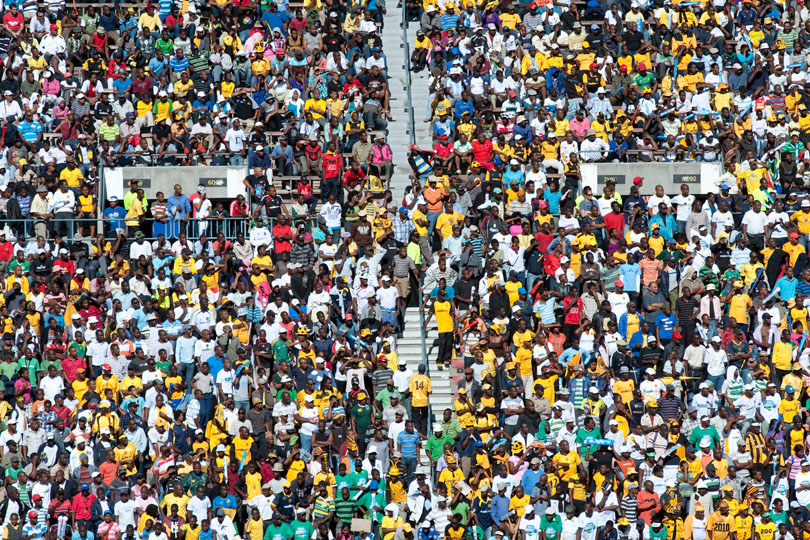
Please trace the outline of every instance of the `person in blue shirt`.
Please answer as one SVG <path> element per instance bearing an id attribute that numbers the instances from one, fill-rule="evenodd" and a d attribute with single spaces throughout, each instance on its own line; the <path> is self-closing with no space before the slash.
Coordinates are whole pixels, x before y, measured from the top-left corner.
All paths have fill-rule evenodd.
<path id="1" fill-rule="evenodd" d="M 562 195 L 561 191 L 559 189 L 559 183 L 555 180 L 551 180 L 544 191 L 543 198 L 548 203 L 549 213 L 555 216 L 559 216 L 560 202 Z"/>
<path id="2" fill-rule="evenodd" d="M 166 238 L 171 239 L 177 238 L 181 229 L 180 221 L 187 222 L 190 216 L 191 210 L 191 205 L 188 197 L 182 193 L 182 188 L 178 183 L 174 187 L 174 193 L 167 201 L 167 207 L 169 215 L 169 225 Z"/>
<path id="3" fill-rule="evenodd" d="M 497 493 L 491 500 L 491 518 L 493 525 L 499 527 L 506 517 L 509 511 L 510 498 L 506 496 L 506 483 L 502 482 L 498 482 L 495 486 Z"/>
<path id="4" fill-rule="evenodd" d="M 619 267 L 619 277 L 624 285 L 624 291 L 628 294 L 630 301 L 635 303 L 640 291 L 640 284 L 641 268 L 637 261 L 642 256 L 638 253 L 633 256 L 628 257 L 628 261 Z"/>
<path id="5" fill-rule="evenodd" d="M 659 212 L 651 218 L 649 224 L 651 228 L 656 224 L 660 226 L 661 230 L 661 234 L 667 241 L 674 238 L 674 233 L 678 230 L 676 221 L 674 216 L 668 212 L 668 206 L 664 203 L 660 203 L 658 207 Z"/>
<path id="6" fill-rule="evenodd" d="M 636 311 L 636 304 L 631 302 L 627 306 L 627 310 L 619 319 L 618 326 L 618 330 L 623 339 L 626 341 L 628 340 L 628 325 L 630 321 L 637 322 L 641 320 L 639 315 Z M 622 294 L 619 285 L 616 285 L 618 294 Z"/>
<path id="7" fill-rule="evenodd" d="M 521 168 L 521 164 L 518 160 L 514 158 L 510 160 L 510 167 L 504 174 L 504 184 L 508 184 L 511 185 L 512 181 L 516 181 L 518 184 L 518 186 L 522 186 L 524 181 L 524 174 Z"/>
<path id="8" fill-rule="evenodd" d="M 126 211 L 123 206 L 119 206 L 119 201 L 117 196 L 109 196 L 109 206 L 104 211 L 103 215 L 107 230 L 108 233 L 113 233 L 118 229 L 126 229 L 124 219 L 126 215 Z"/>
<path id="9" fill-rule="evenodd" d="M 437 532 L 428 520 L 419 525 L 417 540 L 438 540 L 438 536 Z"/>
<path id="10" fill-rule="evenodd" d="M 795 298 L 798 285 L 798 281 L 794 275 L 794 271 L 792 266 L 786 266 L 784 275 L 776 281 L 771 297 L 776 294 L 784 301 L 788 301 Z"/>
<path id="11" fill-rule="evenodd" d="M 637 357 L 641 349 L 648 344 L 649 340 L 655 336 L 651 332 L 650 325 L 646 322 L 642 322 L 638 331 L 631 336 L 628 341 L 628 346 L 634 353 Z"/>
<path id="12" fill-rule="evenodd" d="M 228 485 L 222 484 L 219 489 L 219 495 L 213 499 L 212 504 L 213 508 L 221 508 L 227 510 L 236 510 L 239 504 L 234 494 L 228 492 Z M 218 445 L 216 449 L 217 455 L 221 451 L 225 451 L 224 445 Z"/>
<path id="13" fill-rule="evenodd" d="M 672 339 L 675 327 L 677 323 L 675 315 L 673 314 L 669 304 L 663 304 L 662 313 L 659 313 L 655 320 L 656 334 L 659 343 L 666 346 Z"/>
<path id="14" fill-rule="evenodd" d="M 169 64 L 169 60 L 165 56 L 160 50 L 155 50 L 155 57 L 148 61 L 148 66 L 153 77 L 158 78 L 163 74 L 166 68 Z"/>
<path id="15" fill-rule="evenodd" d="M 468 112 L 472 118 L 475 113 L 474 106 L 474 102 L 470 99 L 469 94 L 465 89 L 461 94 L 461 98 L 457 100 L 454 106 L 454 114 L 456 118 L 460 119 L 464 112 Z"/>
<path id="16" fill-rule="evenodd" d="M 261 18 L 261 22 L 265 23 L 267 27 L 273 29 L 277 28 L 281 29 L 283 35 L 287 36 L 287 32 L 284 30 L 286 22 L 292 19 L 292 16 L 285 10 L 280 12 L 278 6 L 275 2 L 271 2 L 269 10 L 264 13 Z"/>

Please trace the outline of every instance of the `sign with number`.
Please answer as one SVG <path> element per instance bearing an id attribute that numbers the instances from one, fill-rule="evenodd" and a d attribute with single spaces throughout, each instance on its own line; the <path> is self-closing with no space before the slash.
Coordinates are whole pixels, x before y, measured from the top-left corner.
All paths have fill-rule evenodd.
<path id="1" fill-rule="evenodd" d="M 151 188 L 151 184 L 152 180 L 151 178 L 126 178 L 124 182 L 124 191 L 127 192 L 131 186 L 132 180 L 136 180 L 138 188 L 147 189 Z"/>
<path id="2" fill-rule="evenodd" d="M 618 185 L 625 184 L 625 175 L 603 175 L 599 174 L 597 178 L 599 184 L 604 185 L 610 182 L 612 182 Z"/>
<path id="3" fill-rule="evenodd" d="M 226 178 L 218 177 L 220 178 L 200 178 L 200 185 L 207 187 L 225 187 L 227 183 Z"/>
<path id="4" fill-rule="evenodd" d="M 674 174 L 673 177 L 673 182 L 676 184 L 699 184 L 701 176 L 700 174 Z"/>

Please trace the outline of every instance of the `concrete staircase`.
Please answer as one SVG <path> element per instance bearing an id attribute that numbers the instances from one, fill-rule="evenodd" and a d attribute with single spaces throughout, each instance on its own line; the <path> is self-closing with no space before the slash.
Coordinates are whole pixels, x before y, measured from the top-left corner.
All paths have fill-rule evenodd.
<path id="1" fill-rule="evenodd" d="M 410 134 L 408 108 L 409 104 L 406 87 L 407 81 L 405 69 L 405 56 L 402 29 L 401 11 L 394 2 L 390 2 L 384 19 L 385 23 L 382 34 L 383 50 L 386 55 L 390 94 L 390 108 L 393 121 L 389 122 L 388 131 L 388 143 L 392 150 L 394 158 L 394 170 L 389 186 L 392 191 L 394 200 L 398 205 L 402 200 L 406 187 L 410 185 L 409 176 L 411 172 L 407 159 L 410 146 Z"/>
<path id="2" fill-rule="evenodd" d="M 416 143 L 420 148 L 429 149 L 433 147 L 431 135 L 431 124 L 423 121 L 427 115 L 427 111 L 429 96 L 429 87 L 428 83 L 429 69 L 427 68 L 420 72 L 411 74 L 411 87 L 412 97 L 414 104 L 415 130 L 415 139 Z M 416 33 L 419 28 L 418 22 L 413 22 L 408 27 L 408 38 L 411 48 L 416 41 Z"/>
<path id="3" fill-rule="evenodd" d="M 395 170 L 390 182 L 390 187 L 395 201 L 401 201 L 410 182 L 411 171 L 407 161 L 410 145 L 409 107 L 405 66 L 405 51 L 403 41 L 401 9 L 390 3 L 382 36 L 386 56 L 391 96 L 391 111 L 394 121 L 389 123 L 388 140 L 394 155 Z M 428 366 L 433 391 L 430 399 L 434 419 L 440 419 L 444 409 L 453 407 L 456 382 L 464 373 L 455 366 L 439 371 L 435 361 L 438 352 L 435 320 L 429 326 L 426 336 L 426 346 Z M 418 373 L 418 367 L 423 361 L 419 309 L 411 306 L 406 312 L 403 336 L 398 342 L 398 355 L 407 362 L 408 366 L 414 373 Z M 432 148 L 429 123 L 424 122 L 428 97 L 427 70 L 417 74 L 412 74 L 411 98 L 414 105 L 415 141 L 421 148 Z M 415 42 L 418 25 L 413 23 L 408 29 L 408 41 L 411 46 Z"/>
<path id="4" fill-rule="evenodd" d="M 426 336 L 426 349 L 429 366 L 428 370 L 433 391 L 430 400 L 435 419 L 440 419 L 445 408 L 453 408 L 455 386 L 452 379 L 453 376 L 463 374 L 453 367 L 439 371 L 436 362 L 438 351 L 436 326 L 434 321 L 430 322 Z M 398 351 L 399 357 L 405 359 L 409 367 L 414 373 L 418 373 L 418 367 L 422 362 L 422 338 L 420 328 L 419 308 L 411 307 L 406 310 L 404 334 L 402 338 L 398 340 Z"/>

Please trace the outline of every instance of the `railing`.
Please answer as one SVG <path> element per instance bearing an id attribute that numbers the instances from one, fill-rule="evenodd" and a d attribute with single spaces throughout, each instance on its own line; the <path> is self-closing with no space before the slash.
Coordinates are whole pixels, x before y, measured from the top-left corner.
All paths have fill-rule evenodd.
<path id="1" fill-rule="evenodd" d="M 20 219 L 2 219 L 4 226 L 0 231 L 12 233 L 15 237 L 21 234 L 26 238 L 45 233 L 46 238 L 54 238 L 55 233 L 71 241 L 77 231 L 88 240 L 93 238 L 92 234 L 103 234 L 109 241 L 120 236 L 132 239 L 137 231 L 143 232 L 145 240 L 157 240 L 158 234 L 162 234 L 166 240 L 176 240 L 180 233 L 185 233 L 187 240 L 196 242 L 201 236 L 214 240 L 221 231 L 227 240 L 234 241 L 240 232 L 248 239 L 251 228 L 252 217 L 224 217 L 220 218 L 190 218 L 186 221 L 180 220 L 171 220 L 165 224 L 160 224 L 150 217 L 138 227 L 126 227 L 123 218 L 113 220 L 120 223 L 111 223 L 110 218 L 75 218 L 68 220 L 51 219 L 43 220 L 30 218 Z M 292 220 L 291 228 L 294 234 L 297 224 L 303 224 L 306 232 L 310 232 L 317 227 L 318 216 L 311 216 L 305 219 Z M 276 220 L 272 218 L 263 218 L 263 222 L 271 233 Z M 340 238 L 335 238 L 336 243 L 340 242 Z"/>
<path id="2" fill-rule="evenodd" d="M 416 140 L 415 135 L 415 131 L 414 110 L 412 104 L 412 100 L 411 87 L 412 83 L 408 33 L 408 24 L 406 2 L 402 2 L 402 21 L 403 43 L 403 49 L 406 81 L 407 109 L 409 120 L 409 133 L 410 145 L 415 144 Z"/>
<path id="3" fill-rule="evenodd" d="M 401 10 L 402 18 L 403 48 L 406 83 L 406 87 L 409 136 L 410 144 L 415 144 L 416 140 L 415 131 L 415 121 L 411 89 L 412 82 L 408 32 L 408 24 L 406 2 L 402 2 Z M 425 327 L 425 317 L 424 313 L 420 308 L 419 313 L 419 320 L 422 362 L 426 368 L 426 375 L 430 378 L 430 365 L 427 352 L 427 343 L 426 345 L 427 333 Z M 433 433 L 432 427 L 434 420 L 432 410 L 432 405 L 430 399 L 428 401 L 428 414 L 427 431 L 426 436 L 429 438 Z M 423 293 L 420 287 L 417 287 L 418 301 L 418 305 L 422 307 L 423 301 Z M 437 478 L 434 468 L 432 466 L 430 472 L 432 485 L 434 485 Z"/>

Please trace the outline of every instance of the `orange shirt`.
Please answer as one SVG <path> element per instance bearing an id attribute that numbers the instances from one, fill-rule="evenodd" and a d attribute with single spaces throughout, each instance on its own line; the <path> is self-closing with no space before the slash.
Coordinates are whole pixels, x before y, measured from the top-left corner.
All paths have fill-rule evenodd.
<path id="1" fill-rule="evenodd" d="M 429 187 L 423 191 L 423 195 L 427 204 L 428 211 L 433 212 L 442 212 L 443 208 L 442 202 L 442 198 L 448 195 L 448 194 L 443 187 L 433 189 Z"/>

